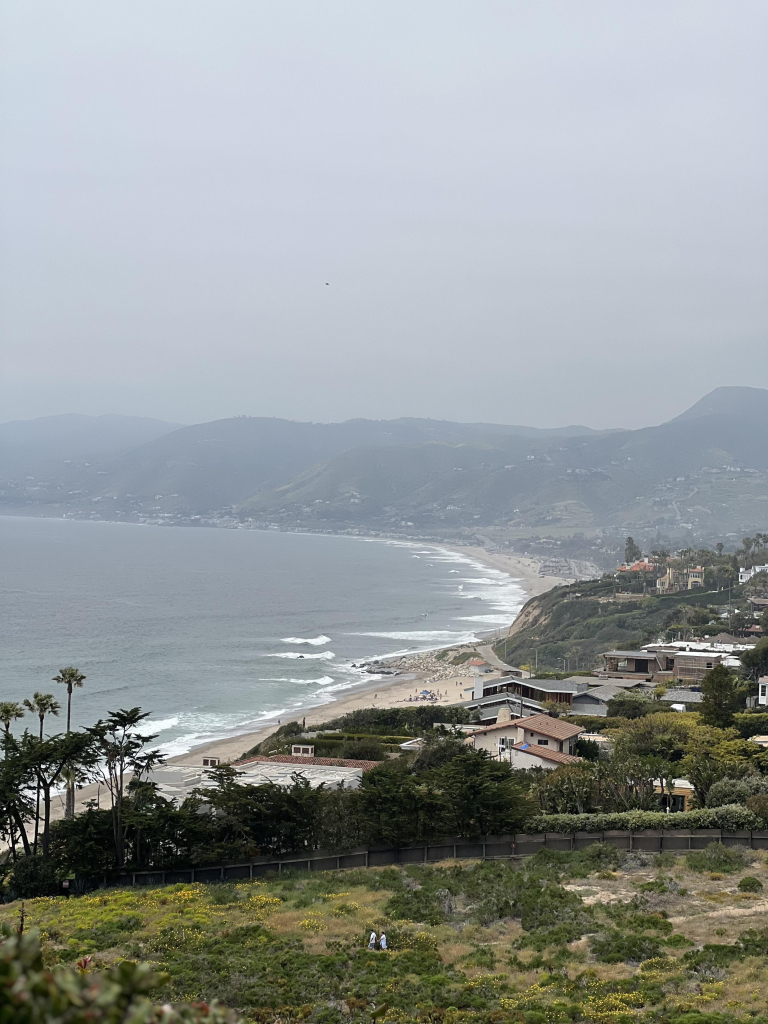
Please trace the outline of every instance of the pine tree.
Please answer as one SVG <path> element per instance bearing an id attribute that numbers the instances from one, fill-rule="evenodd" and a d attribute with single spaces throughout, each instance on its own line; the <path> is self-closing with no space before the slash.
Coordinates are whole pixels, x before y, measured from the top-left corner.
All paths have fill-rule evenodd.
<path id="1" fill-rule="evenodd" d="M 633 538 L 631 536 L 626 538 L 625 551 L 625 564 L 630 565 L 638 561 L 642 558 L 642 552 L 639 546 L 635 543 Z"/>
<path id="2" fill-rule="evenodd" d="M 702 681 L 703 698 L 698 710 L 704 724 L 721 728 L 726 728 L 732 725 L 734 720 L 734 712 L 740 710 L 743 702 L 739 690 L 738 678 L 723 665 L 717 665 L 705 675 Z"/>

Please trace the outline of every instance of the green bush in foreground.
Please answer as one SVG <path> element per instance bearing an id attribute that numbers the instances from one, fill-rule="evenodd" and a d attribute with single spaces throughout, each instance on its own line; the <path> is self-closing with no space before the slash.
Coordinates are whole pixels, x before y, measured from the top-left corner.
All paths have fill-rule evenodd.
<path id="1" fill-rule="evenodd" d="M 740 847 L 726 847 L 714 841 L 703 850 L 689 852 L 686 856 L 686 864 L 689 869 L 702 872 L 709 871 L 723 873 L 736 873 L 754 861 L 754 855 L 747 849 Z"/>
<path id="2" fill-rule="evenodd" d="M 153 1006 L 148 994 L 166 980 L 164 975 L 154 971 L 147 965 L 124 961 L 106 971 L 77 970 L 65 967 L 49 970 L 44 967 L 38 933 L 34 930 L 23 936 L 5 934 L 5 940 L 0 947 L 0 1021 L 16 1024 L 51 1024 L 56 1021 L 71 1024 L 117 1024 L 124 1021 L 136 1024 L 196 1024 L 234 1024 L 239 1019 L 233 1012 L 211 1004 Z"/>
<path id="3" fill-rule="evenodd" d="M 763 888 L 762 882 L 758 879 L 752 876 L 746 876 L 739 881 L 738 885 L 738 889 L 743 892 L 750 892 L 752 893 L 761 891 Z"/>

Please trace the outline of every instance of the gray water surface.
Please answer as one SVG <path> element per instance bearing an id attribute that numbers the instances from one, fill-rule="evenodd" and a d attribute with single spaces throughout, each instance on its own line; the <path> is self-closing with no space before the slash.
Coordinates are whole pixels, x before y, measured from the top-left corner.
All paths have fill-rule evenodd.
<path id="1" fill-rule="evenodd" d="M 72 724 L 87 725 L 118 707 L 140 706 L 152 713 L 151 723 L 166 754 L 179 754 L 200 743 L 242 732 L 310 705 L 331 704 L 338 695 L 368 677 L 352 664 L 376 656 L 448 645 L 510 622 L 526 598 L 520 585 L 505 574 L 447 549 L 403 542 L 244 530 L 149 527 L 115 523 L 0 517 L 0 699 L 21 699 L 36 690 L 57 691 L 50 679 L 60 667 L 73 664 L 88 676 L 84 688 L 75 692 Z"/>

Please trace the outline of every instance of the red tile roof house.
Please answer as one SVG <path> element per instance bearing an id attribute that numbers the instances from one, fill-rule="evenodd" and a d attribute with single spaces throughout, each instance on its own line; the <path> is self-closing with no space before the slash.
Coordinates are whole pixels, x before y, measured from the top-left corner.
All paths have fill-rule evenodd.
<path id="1" fill-rule="evenodd" d="M 576 739 L 585 731 L 583 727 L 572 725 L 545 714 L 541 714 L 519 719 L 498 721 L 494 724 L 475 731 L 464 741 L 476 749 L 486 750 L 493 756 L 509 761 L 516 767 L 539 767 L 550 769 L 582 760 L 574 754 Z"/>

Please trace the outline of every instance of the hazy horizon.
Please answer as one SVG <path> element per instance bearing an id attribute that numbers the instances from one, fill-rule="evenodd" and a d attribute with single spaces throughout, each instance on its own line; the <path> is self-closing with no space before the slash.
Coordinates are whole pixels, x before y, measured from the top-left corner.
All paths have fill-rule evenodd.
<path id="1" fill-rule="evenodd" d="M 186 424 L 244 415 L 319 422 L 410 417 L 546 427 L 634 428 L 668 421 L 721 384 L 768 387 L 766 269 L 765 4 L 695 0 L 522 0 L 357 6 L 337 0 L 207 4 L 199 0 L 103 4 L 0 0 L 0 122 L 6 143 L 0 162 L 1 413 L 3 422 L 67 413 L 139 415 Z"/>
<path id="2" fill-rule="evenodd" d="M 436 420 L 449 418 L 430 417 L 405 414 L 400 417 L 353 417 L 341 416 L 335 420 L 303 420 L 298 417 L 281 416 L 277 414 L 273 418 L 294 422 L 337 423 L 355 419 L 431 419 Z M 116 411 L 105 413 L 79 413 L 73 410 L 65 412 L 44 415 L 39 417 L 16 417 L 10 420 L 0 420 L 0 426 L 18 422 L 28 422 L 34 419 L 55 418 L 59 416 L 75 415 L 131 417 L 137 414 Z M 597 430 L 604 429 L 634 429 L 659 425 L 651 422 L 638 424 L 635 428 L 626 428 L 619 424 L 606 427 L 595 427 L 585 420 L 578 423 L 535 424 L 544 428 L 550 427 L 554 429 L 572 426 L 586 426 Z M 458 417 L 453 417 L 448 421 L 460 423 L 484 423 L 501 426 L 533 426 L 528 423 L 506 421 L 490 419 L 474 420 Z M 169 420 L 163 421 L 161 417 L 148 417 L 172 424 L 178 428 L 222 419 L 237 418 L 238 415 L 250 415 L 236 413 L 234 417 L 217 417 L 213 420 L 196 419 L 186 423 Z M 684 408 L 674 409 L 663 423 L 683 412 L 690 406 Z"/>

